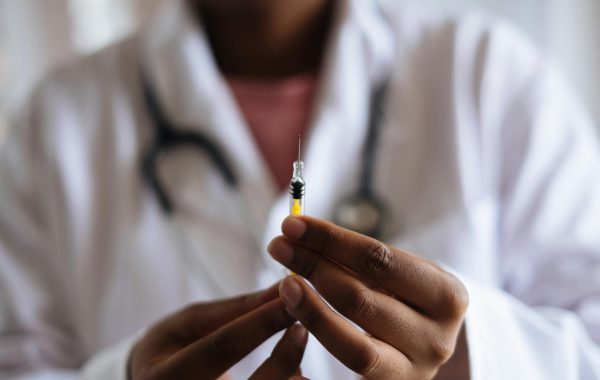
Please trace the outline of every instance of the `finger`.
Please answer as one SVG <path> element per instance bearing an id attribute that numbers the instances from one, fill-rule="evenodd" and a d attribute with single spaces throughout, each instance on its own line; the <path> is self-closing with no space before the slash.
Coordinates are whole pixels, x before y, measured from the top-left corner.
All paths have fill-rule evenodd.
<path id="1" fill-rule="evenodd" d="M 222 326 L 245 314 L 278 297 L 278 290 L 279 282 L 268 288 L 257 292 L 234 297 L 229 299 L 214 302 L 198 303 L 192 305 L 188 307 L 179 314 L 168 320 L 169 325 L 168 328 L 173 332 L 181 331 L 181 335 L 192 341 L 201 338 Z"/>
<path id="2" fill-rule="evenodd" d="M 407 357 L 389 345 L 377 339 L 368 336 L 357 329 L 341 316 L 330 309 L 322 299 L 298 276 L 290 276 L 283 281 L 280 288 L 280 294 L 286 305 L 290 314 L 301 322 L 321 343 L 330 353 L 346 366 L 357 373 L 370 378 L 385 378 L 394 373 L 399 379 L 410 371 L 411 364 Z"/>
<path id="3" fill-rule="evenodd" d="M 287 313 L 282 301 L 278 299 L 269 302 L 255 310 L 236 319 L 203 338 L 187 346 L 166 362 L 165 367 L 160 369 L 171 378 L 186 378 L 186 376 L 201 374 L 205 378 L 216 378 L 248 354 L 274 334 L 290 326 L 295 320 Z"/>
<path id="4" fill-rule="evenodd" d="M 439 313 L 449 314 L 452 318 L 456 315 L 462 315 L 466 307 L 465 290 L 461 283 L 453 276 L 447 273 L 431 262 L 384 244 L 376 240 L 318 219 L 303 217 L 287 217 L 282 226 L 282 232 L 296 244 L 319 253 L 344 266 L 402 299 L 416 309 L 430 315 L 435 316 Z"/>
<path id="5" fill-rule="evenodd" d="M 434 342 L 439 340 L 440 330 L 434 321 L 424 316 L 398 300 L 370 288 L 336 264 L 326 258 L 304 248 L 290 245 L 285 237 L 275 238 L 271 246 L 271 251 L 279 253 L 287 250 L 291 255 L 291 259 L 281 261 L 279 256 L 273 256 L 293 272 L 304 277 L 312 283 L 322 297 L 337 311 L 365 330 L 374 337 L 391 345 L 403 353 L 410 359 L 429 360 L 434 361 L 438 360 L 437 354 L 439 350 L 428 342 Z"/>
<path id="6" fill-rule="evenodd" d="M 254 373 L 250 378 L 253 380 L 269 380 L 286 379 L 298 373 L 308 338 L 307 330 L 301 324 L 295 324 L 287 330 L 282 338 L 275 347 L 271 355 Z"/>

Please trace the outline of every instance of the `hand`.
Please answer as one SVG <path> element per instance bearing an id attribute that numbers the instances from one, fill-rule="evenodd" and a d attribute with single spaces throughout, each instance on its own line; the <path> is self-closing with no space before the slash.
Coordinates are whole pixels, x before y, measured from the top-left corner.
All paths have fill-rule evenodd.
<path id="1" fill-rule="evenodd" d="M 276 346 L 271 356 L 257 370 L 252 376 L 253 380 L 266 379 L 286 379 L 299 373 L 299 369 L 307 339 L 307 332 L 301 325 L 293 325 L 295 320 L 286 312 L 284 305 L 277 297 L 277 286 L 264 291 L 227 300 L 192 305 L 156 324 L 133 349 L 129 365 L 130 380 L 189 379 L 214 379 L 224 374 L 227 370 L 275 333 L 291 326 Z"/>
<path id="2" fill-rule="evenodd" d="M 320 296 L 299 277 L 290 275 L 280 286 L 280 295 L 292 316 L 296 318 L 337 358 L 350 369 L 370 379 L 432 379 L 440 367 L 452 355 L 468 302 L 468 295 L 462 283 L 455 277 L 428 261 L 332 224 L 309 217 L 288 217 L 281 226 L 284 235 L 273 240 L 269 247 L 270 254 L 278 261 L 313 284 Z M 364 330 L 367 334 L 354 327 L 344 316 Z M 321 296 L 341 314 L 334 312 Z"/>

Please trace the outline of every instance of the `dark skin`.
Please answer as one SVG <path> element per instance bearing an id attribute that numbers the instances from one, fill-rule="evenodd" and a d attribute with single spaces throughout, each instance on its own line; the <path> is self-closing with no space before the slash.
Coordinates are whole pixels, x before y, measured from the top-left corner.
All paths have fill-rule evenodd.
<path id="1" fill-rule="evenodd" d="M 469 379 L 467 348 L 463 323 L 468 296 L 460 281 L 427 260 L 317 219 L 303 217 L 286 219 L 282 226 L 283 236 L 274 239 L 268 250 L 274 258 L 299 275 L 287 278 L 282 284 L 263 293 L 190 306 L 155 325 L 135 347 L 130 360 L 131 379 L 215 378 L 224 374 L 231 367 L 277 331 L 289 329 L 269 357 L 255 372 L 253 379 L 288 379 L 298 374 L 306 340 L 305 331 L 291 325 L 297 320 L 346 366 L 368 379 Z M 319 70 L 333 15 L 334 0 L 189 0 L 192 7 L 205 26 L 217 63 L 224 74 L 261 79 L 275 79 Z M 332 310 L 330 306 L 365 330 L 367 334 L 356 329 Z M 301 277 L 311 282 L 317 292 L 307 286 Z"/>
<path id="2" fill-rule="evenodd" d="M 190 0 L 197 16 L 201 18 L 207 32 L 217 62 L 222 72 L 228 75 L 266 79 L 273 79 L 285 77 L 300 73 L 317 71 L 320 65 L 333 13 L 333 0 L 243 0 Z"/>
<path id="3" fill-rule="evenodd" d="M 193 304 L 159 322 L 151 328 L 134 348 L 129 363 L 129 379 L 161 380 L 178 379 L 216 379 L 225 374 L 233 365 L 246 356 L 275 333 L 287 329 L 270 356 L 256 370 L 250 378 L 254 380 L 287 379 L 300 373 L 300 366 L 307 340 L 306 330 L 295 321 L 286 311 L 283 303 L 278 298 L 277 287 L 274 286 L 266 290 L 229 299 L 205 303 Z"/>
<path id="4" fill-rule="evenodd" d="M 287 277 L 280 286 L 280 295 L 290 315 L 299 320 L 316 339 L 334 356 L 349 368 L 369 379 L 464 379 L 469 377 L 464 359 L 464 335 L 461 331 L 464 316 L 468 303 L 468 294 L 460 281 L 428 260 L 319 219 L 304 216 L 287 218 L 282 225 L 283 236 L 273 239 L 268 250 L 272 257 L 298 275 Z M 366 334 L 354 327 L 346 319 L 361 327 Z M 455 360 L 451 360 L 456 347 L 460 348 Z M 305 280 L 309 281 L 315 288 L 309 287 Z"/>

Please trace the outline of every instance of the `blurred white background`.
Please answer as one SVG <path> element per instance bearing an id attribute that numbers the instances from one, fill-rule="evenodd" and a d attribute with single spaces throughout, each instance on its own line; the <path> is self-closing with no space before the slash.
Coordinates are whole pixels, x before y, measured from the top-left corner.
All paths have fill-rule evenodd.
<path id="1" fill-rule="evenodd" d="M 66 59 L 98 49 L 128 34 L 141 24 L 162 0 L 0 0 L 0 131 L 4 131 L 9 115 L 44 71 Z M 596 0 L 386 0 L 455 8 L 478 8 L 492 10 L 511 20 L 532 37 L 549 57 L 560 65 L 600 125 L 600 26 L 596 21 L 600 16 L 600 1 Z"/>

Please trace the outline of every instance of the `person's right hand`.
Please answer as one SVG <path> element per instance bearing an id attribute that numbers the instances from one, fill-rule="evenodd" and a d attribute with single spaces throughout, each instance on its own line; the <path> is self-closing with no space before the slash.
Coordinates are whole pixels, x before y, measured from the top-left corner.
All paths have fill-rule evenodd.
<path id="1" fill-rule="evenodd" d="M 145 335 L 133 348 L 129 363 L 130 380 L 192 379 L 215 379 L 222 375 L 229 369 L 275 333 L 291 326 L 276 346 L 271 356 L 252 374 L 252 379 L 287 379 L 298 373 L 307 340 L 307 332 L 300 324 L 293 325 L 295 320 L 290 317 L 278 295 L 277 287 L 275 286 L 264 291 L 227 300 L 192 305 L 156 324 Z"/>

